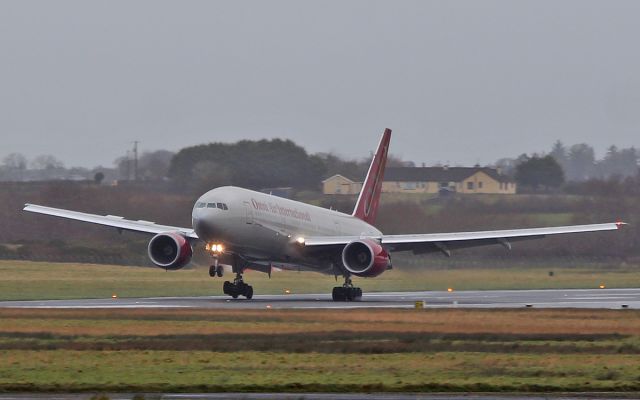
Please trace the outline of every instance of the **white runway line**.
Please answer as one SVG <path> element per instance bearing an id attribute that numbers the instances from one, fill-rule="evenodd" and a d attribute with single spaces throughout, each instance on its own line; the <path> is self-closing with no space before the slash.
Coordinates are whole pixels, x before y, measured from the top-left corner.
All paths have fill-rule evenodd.
<path id="1" fill-rule="evenodd" d="M 134 309 L 147 308 L 191 308 L 190 306 L 172 305 L 106 305 L 101 304 L 97 305 L 55 305 L 51 306 L 39 305 L 28 305 L 30 306 L 23 305 L 11 306 L 11 308 L 36 309 L 95 309 L 128 308 Z"/>
<path id="2" fill-rule="evenodd" d="M 232 300 L 226 296 L 121 298 L 60 300 L 12 301 L 0 301 L 0 307 L 26 308 L 89 309 L 181 308 L 256 309 L 270 308 L 279 309 L 295 309 L 406 308 L 414 308 L 416 301 L 424 301 L 427 308 L 523 308 L 529 305 L 535 308 L 554 308 L 619 309 L 623 308 L 640 309 L 640 289 L 550 289 L 548 290 L 516 290 L 433 292 L 424 291 L 410 292 L 378 292 L 366 293 L 360 302 L 337 303 L 332 301 L 328 294 L 259 295 L 250 301 L 242 299 Z"/>

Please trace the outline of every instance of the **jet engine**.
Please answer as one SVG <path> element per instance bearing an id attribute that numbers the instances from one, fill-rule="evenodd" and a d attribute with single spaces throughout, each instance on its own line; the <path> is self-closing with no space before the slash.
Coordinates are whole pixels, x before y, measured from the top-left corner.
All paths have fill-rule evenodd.
<path id="1" fill-rule="evenodd" d="M 379 275 L 391 267 L 391 261 L 388 252 L 376 241 L 369 239 L 362 239 L 347 244 L 343 250 L 342 255 L 342 263 L 347 271 L 354 275 L 362 277 L 374 277 Z"/>
<path id="2" fill-rule="evenodd" d="M 166 269 L 175 270 L 180 269 L 190 262 L 193 252 L 191 245 L 187 239 L 179 233 L 171 232 L 157 234 L 151 239 L 148 246 L 148 253 L 150 260 L 157 266 Z"/>

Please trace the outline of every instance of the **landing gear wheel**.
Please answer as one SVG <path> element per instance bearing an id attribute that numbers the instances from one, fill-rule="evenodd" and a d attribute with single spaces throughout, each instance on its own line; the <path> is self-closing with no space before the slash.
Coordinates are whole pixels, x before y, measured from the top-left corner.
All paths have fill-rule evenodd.
<path id="1" fill-rule="evenodd" d="M 249 300 L 253 298 L 253 287 L 247 284 L 243 281 L 241 273 L 237 272 L 233 283 L 229 281 L 225 281 L 223 285 L 223 290 L 224 294 L 230 295 L 234 299 L 241 295 L 245 297 Z"/>
<path id="2" fill-rule="evenodd" d="M 346 288 L 346 300 L 349 301 L 353 301 L 355 298 L 355 294 L 353 288 Z"/>
<path id="3" fill-rule="evenodd" d="M 222 265 L 218 265 L 215 269 L 215 274 L 216 272 L 217 277 L 223 277 L 224 273 L 224 269 L 223 269 Z"/>
<path id="4" fill-rule="evenodd" d="M 361 300 L 362 296 L 362 292 L 361 288 L 355 287 L 353 286 L 350 278 L 346 276 L 344 285 L 340 287 L 334 287 L 332 293 L 332 297 L 333 301 L 357 301 Z"/>
<path id="5" fill-rule="evenodd" d="M 222 277 L 222 273 L 218 272 L 222 270 L 222 268 L 219 264 L 219 259 L 217 255 L 213 256 L 214 263 L 209 268 L 209 276 L 214 278 L 217 274 L 218 277 Z"/>
<path id="6" fill-rule="evenodd" d="M 236 285 L 228 281 L 225 281 L 223 285 L 223 293 L 229 295 L 233 298 L 236 299 L 241 293 L 241 292 L 240 288 Z"/>

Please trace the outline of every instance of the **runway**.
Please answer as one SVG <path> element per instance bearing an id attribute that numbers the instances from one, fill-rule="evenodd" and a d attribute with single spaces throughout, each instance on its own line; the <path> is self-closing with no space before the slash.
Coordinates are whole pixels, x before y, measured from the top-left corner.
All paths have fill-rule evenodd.
<path id="1" fill-rule="evenodd" d="M 633 394 L 623 393 L 602 393 L 592 394 L 586 393 L 564 394 L 486 394 L 452 393 L 440 394 L 406 393 L 200 393 L 168 394 L 155 393 L 144 396 L 144 398 L 162 400 L 223 400 L 227 399 L 240 400 L 357 400 L 361 399 L 378 400 L 519 400 L 584 400 L 589 399 L 608 400 L 638 398 Z M 52 393 L 41 394 L 37 393 L 21 393 L 19 394 L 0 394 L 0 400 L 85 400 L 90 398 L 90 394 Z M 108 398 L 114 400 L 131 400 L 135 398 L 135 394 L 119 393 L 108 393 Z"/>
<path id="2" fill-rule="evenodd" d="M 231 309 L 338 309 L 361 308 L 414 308 L 417 302 L 423 302 L 425 308 L 587 308 L 614 309 L 640 309 L 640 289 L 560 289 L 558 290 L 503 290 L 481 291 L 457 291 L 391 292 L 365 293 L 361 301 L 353 302 L 333 302 L 329 294 L 256 295 L 252 300 L 238 299 L 234 300 L 227 296 L 129 298 L 82 299 L 76 300 L 0 301 L 0 307 L 33 308 L 208 308 Z"/>
<path id="3" fill-rule="evenodd" d="M 143 396 L 148 399 L 167 400 L 222 400 L 226 399 L 243 400 L 357 400 L 361 399 L 378 400 L 520 400 L 584 400 L 589 399 L 608 400 L 638 398 L 633 394 L 623 393 L 602 393 L 592 394 L 586 393 L 564 394 L 488 394 L 452 393 L 440 394 L 406 393 L 200 393 L 168 394 L 154 393 Z M 20 393 L 18 394 L 0 394 L 0 400 L 85 400 L 90 398 L 90 394 L 52 393 L 41 394 L 37 393 Z M 108 398 L 114 400 L 133 400 L 135 395 L 126 393 L 108 393 Z"/>

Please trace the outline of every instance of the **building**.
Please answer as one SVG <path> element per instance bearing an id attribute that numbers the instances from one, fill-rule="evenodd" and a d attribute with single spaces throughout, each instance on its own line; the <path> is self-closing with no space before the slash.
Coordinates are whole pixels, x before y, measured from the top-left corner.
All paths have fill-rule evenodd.
<path id="1" fill-rule="evenodd" d="M 500 173 L 497 169 L 485 167 L 444 167 L 391 167 L 386 169 L 382 189 L 382 193 L 427 193 L 438 194 L 452 193 L 475 194 L 516 194 L 516 183 L 510 178 Z M 323 181 L 323 194 L 357 194 L 362 186 L 362 182 L 356 182 L 341 175 L 335 175 Z"/>
<path id="2" fill-rule="evenodd" d="M 358 194 L 362 187 L 362 182 L 357 182 L 339 174 L 336 174 L 322 181 L 324 194 L 340 194 L 351 195 Z"/>

